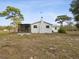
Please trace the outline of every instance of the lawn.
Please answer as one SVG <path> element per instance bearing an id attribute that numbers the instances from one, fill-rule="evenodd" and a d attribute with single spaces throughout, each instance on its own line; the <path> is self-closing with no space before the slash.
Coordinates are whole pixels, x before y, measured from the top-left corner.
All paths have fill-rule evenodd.
<path id="1" fill-rule="evenodd" d="M 27 34 L 23 35 L 19 35 L 15 33 L 11 34 L 13 33 L 1 33 L 0 36 L 0 59 L 79 59 L 79 36 L 78 32 L 77 34 L 60 34 L 56 33 L 50 34 L 35 34 L 25 35 Z"/>

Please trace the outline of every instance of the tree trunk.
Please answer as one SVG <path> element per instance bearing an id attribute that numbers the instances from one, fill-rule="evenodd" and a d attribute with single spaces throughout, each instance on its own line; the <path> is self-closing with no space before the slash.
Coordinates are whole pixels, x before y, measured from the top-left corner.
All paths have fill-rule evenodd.
<path id="1" fill-rule="evenodd" d="M 61 22 L 61 27 L 63 27 L 63 22 Z"/>

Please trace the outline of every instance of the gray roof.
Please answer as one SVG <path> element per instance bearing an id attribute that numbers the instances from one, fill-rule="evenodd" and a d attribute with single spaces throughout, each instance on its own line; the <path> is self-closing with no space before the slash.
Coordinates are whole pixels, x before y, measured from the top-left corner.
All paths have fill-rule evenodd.
<path id="1" fill-rule="evenodd" d="M 48 24 L 52 25 L 54 24 L 48 23 L 50 22 L 43 21 L 43 22 Z M 42 21 L 38 21 L 33 23 L 32 24 L 40 23 Z"/>

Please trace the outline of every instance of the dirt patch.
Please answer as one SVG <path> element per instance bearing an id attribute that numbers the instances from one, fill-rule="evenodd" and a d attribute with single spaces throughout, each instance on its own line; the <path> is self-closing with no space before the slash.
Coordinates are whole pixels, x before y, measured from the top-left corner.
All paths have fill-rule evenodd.
<path id="1" fill-rule="evenodd" d="M 54 34 L 37 34 L 25 35 L 21 36 L 16 34 L 9 34 L 4 36 L 0 36 L 0 59 L 79 59 L 79 35 L 62 34 L 58 34 L 56 33 Z"/>

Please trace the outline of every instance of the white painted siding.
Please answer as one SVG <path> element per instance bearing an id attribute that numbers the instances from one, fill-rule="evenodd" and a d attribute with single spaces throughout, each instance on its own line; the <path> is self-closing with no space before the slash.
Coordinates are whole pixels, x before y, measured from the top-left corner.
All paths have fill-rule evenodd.
<path id="1" fill-rule="evenodd" d="M 60 27 L 59 26 L 55 26 L 51 24 L 41 20 L 41 21 L 31 24 L 31 33 L 49 33 L 58 32 L 58 31 Z M 37 28 L 34 28 L 34 25 L 37 25 Z M 46 26 L 49 26 L 49 28 L 46 28 Z"/>
<path id="2" fill-rule="evenodd" d="M 34 33 L 52 33 L 52 24 L 45 23 L 44 21 L 40 21 L 40 22 L 35 23 L 31 25 L 31 32 Z M 37 25 L 37 28 L 34 28 L 34 25 Z M 49 26 L 49 28 L 46 28 L 46 26 Z"/>
<path id="3" fill-rule="evenodd" d="M 39 33 L 40 27 L 39 29 L 40 25 L 39 27 L 40 23 L 35 23 L 37 24 L 32 24 L 31 27 L 31 32 L 34 33 Z M 37 25 L 37 28 L 34 28 L 34 25 Z"/>
<path id="4" fill-rule="evenodd" d="M 60 27 L 58 26 L 52 26 L 52 31 L 54 32 L 58 32 L 58 31 Z"/>

